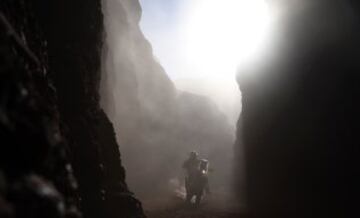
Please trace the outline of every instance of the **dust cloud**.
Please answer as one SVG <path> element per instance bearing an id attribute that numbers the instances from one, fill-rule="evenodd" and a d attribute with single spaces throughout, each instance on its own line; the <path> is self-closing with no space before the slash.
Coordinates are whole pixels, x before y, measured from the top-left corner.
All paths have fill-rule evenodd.
<path id="1" fill-rule="evenodd" d="M 201 158 L 209 159 L 211 172 L 209 176 L 210 184 L 213 193 L 228 195 L 232 192 L 232 182 L 233 146 L 235 139 L 235 115 L 231 121 L 217 103 L 202 94 L 178 90 L 161 65 L 154 57 L 152 47 L 141 31 L 139 24 L 141 17 L 141 8 L 138 1 L 130 0 L 103 0 L 103 7 L 105 27 L 102 67 L 104 71 L 101 83 L 101 103 L 114 125 L 127 176 L 126 180 L 133 192 L 143 200 L 151 198 L 154 202 L 159 196 L 183 194 L 183 175 L 182 164 L 188 157 L 190 151 L 195 150 L 199 152 Z M 120 22 L 123 16 L 127 17 L 127 22 Z"/>

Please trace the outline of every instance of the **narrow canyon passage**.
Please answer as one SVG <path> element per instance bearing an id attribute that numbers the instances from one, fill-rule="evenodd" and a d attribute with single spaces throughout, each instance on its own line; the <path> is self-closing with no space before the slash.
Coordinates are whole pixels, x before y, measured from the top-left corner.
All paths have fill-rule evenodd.
<path id="1" fill-rule="evenodd" d="M 213 44 L 217 57 L 208 56 L 201 59 L 195 58 L 189 62 L 196 62 L 187 66 L 186 61 L 192 56 L 188 53 L 199 52 L 200 57 L 206 55 L 195 45 L 202 44 L 195 38 L 199 35 L 187 36 L 195 28 L 190 25 L 194 21 L 203 26 L 209 23 L 200 23 L 202 14 L 212 13 L 216 8 L 213 1 L 210 7 L 205 7 L 206 12 L 200 9 L 209 4 L 204 1 L 199 6 L 190 2 L 166 1 L 127 1 L 105 0 L 103 6 L 105 25 L 105 50 L 103 56 L 104 75 L 101 84 L 101 103 L 114 125 L 130 189 L 142 202 L 145 211 L 150 214 L 172 207 L 177 214 L 176 208 L 183 210 L 185 195 L 185 170 L 181 167 L 191 151 L 199 152 L 199 158 L 209 160 L 209 169 L 208 178 L 212 195 L 206 195 L 202 202 L 205 211 L 213 212 L 218 211 L 220 218 L 222 213 L 237 213 L 244 202 L 235 199 L 235 177 L 239 178 L 244 175 L 241 169 L 234 170 L 234 146 L 236 139 L 236 125 L 241 109 L 241 96 L 235 76 L 236 70 L 234 52 L 230 50 L 232 45 L 226 45 L 226 51 L 217 51 L 216 50 L 225 39 L 207 41 L 208 45 Z M 224 54 L 231 53 L 214 66 L 204 65 L 204 62 L 215 62 L 214 58 L 221 58 Z M 230 22 L 233 17 L 226 17 L 229 6 L 221 9 L 224 22 Z M 181 48 L 192 43 L 195 44 L 184 53 Z M 182 39 L 189 37 L 188 42 L 181 44 Z M 236 2 L 232 1 L 233 6 L 241 8 Z M 201 35 L 212 34 L 213 32 L 205 32 Z M 191 11 L 192 15 L 185 15 Z M 172 7 L 176 7 L 171 10 L 166 10 Z M 184 23 L 180 24 L 181 19 Z"/>
<path id="2" fill-rule="evenodd" d="M 315 218 L 322 217 L 347 218 L 360 217 L 358 207 L 359 165 L 360 155 L 358 131 L 360 64 L 360 2 L 355 0 L 66 0 L 42 1 L 38 0 L 0 0 L 0 218 L 234 218 Z"/>
<path id="3" fill-rule="evenodd" d="M 322 194 L 327 192 L 311 182 L 311 177 L 335 189 L 331 183 L 315 176 L 312 166 L 328 171 L 338 172 L 332 165 L 338 158 L 330 155 L 338 149 L 334 142 L 329 142 L 332 129 L 330 113 L 321 113 L 329 102 L 325 99 L 332 93 L 336 99 L 334 78 L 342 79 L 337 68 L 346 64 L 345 56 L 349 61 L 353 50 L 347 50 L 346 38 L 354 39 L 356 17 L 348 4 L 335 1 L 331 4 L 294 1 L 288 3 L 280 0 L 264 1 L 229 0 L 224 3 L 216 0 L 182 1 L 143 0 L 139 2 L 107 0 L 105 6 L 105 18 L 107 37 L 107 49 L 104 55 L 106 75 L 102 82 L 102 104 L 110 118 L 114 123 L 130 187 L 142 201 L 145 211 L 152 217 L 228 217 L 240 215 L 246 202 L 251 212 L 261 217 L 293 217 L 292 212 L 304 206 L 296 216 L 311 210 L 310 189 L 315 186 Z M 184 199 L 184 177 L 181 166 L 191 150 L 197 150 L 203 158 L 208 159 L 214 171 L 208 175 L 214 194 L 204 197 L 202 209 L 192 211 L 182 207 Z M 333 69 L 323 62 L 334 59 L 341 59 Z M 354 76 L 355 66 L 350 62 L 348 75 Z M 318 207 L 327 207 L 337 201 L 327 200 Z M 328 110 L 339 114 L 341 109 L 330 105 Z M 308 111 L 312 97 L 315 111 Z M 332 173 L 323 176 L 331 181 Z M 311 91 L 326 98 L 312 96 Z M 332 35 L 326 40 L 319 40 L 326 35 Z M 328 164 L 317 163 L 316 157 Z M 330 23 L 326 21 L 326 16 L 332 17 Z M 123 21 L 123 14 L 127 14 L 127 19 Z M 326 148 L 326 143 L 335 146 Z M 325 73 L 331 74 L 325 80 Z M 336 54 L 336 46 L 341 47 Z M 344 58 L 339 57 L 344 52 Z M 320 193 L 317 198 L 322 199 Z"/>

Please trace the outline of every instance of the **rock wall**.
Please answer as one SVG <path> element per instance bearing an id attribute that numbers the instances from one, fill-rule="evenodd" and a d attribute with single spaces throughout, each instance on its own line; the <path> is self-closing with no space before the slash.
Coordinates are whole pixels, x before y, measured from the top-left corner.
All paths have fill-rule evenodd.
<path id="1" fill-rule="evenodd" d="M 225 117 L 215 105 L 209 99 L 189 93 L 179 92 L 153 54 L 151 45 L 140 30 L 139 23 L 141 16 L 141 9 L 138 1 L 122 0 L 106 0 L 103 8 L 105 16 L 106 38 L 105 42 L 107 49 L 103 54 L 104 69 L 106 76 L 102 78 L 101 91 L 102 103 L 106 112 L 114 123 L 121 151 L 125 154 L 123 158 L 125 166 L 129 171 L 127 179 L 137 193 L 153 193 L 159 190 L 167 189 L 169 180 L 177 178 L 181 170 L 182 162 L 191 150 L 198 150 L 204 158 L 209 158 L 214 170 L 213 183 L 224 186 L 224 182 L 229 177 L 232 148 L 232 144 L 234 139 L 233 132 Z"/>
<path id="2" fill-rule="evenodd" d="M 0 5 L 0 73 L 1 77 L 0 88 L 0 137 L 1 141 L 0 164 L 0 217 L 79 217 L 76 184 L 68 158 L 66 154 L 67 144 L 61 136 L 59 125 L 60 119 L 56 102 L 56 94 L 52 84 L 48 78 L 47 52 L 45 43 L 40 32 L 41 29 L 30 5 L 24 2 L 2 1 Z"/>
<path id="3" fill-rule="evenodd" d="M 356 205 L 358 193 L 359 175 L 359 142 L 355 128 L 358 123 L 355 119 L 359 110 L 356 102 L 359 97 L 359 46 L 359 8 L 351 1 L 297 1 L 287 2 L 274 0 L 273 3 L 283 7 L 284 12 L 277 30 L 277 42 L 271 51 L 270 58 L 251 71 L 239 73 L 238 81 L 242 92 L 242 112 L 238 128 L 238 149 L 245 148 L 246 170 L 246 194 L 250 214 L 254 217 L 350 217 L 360 216 Z"/>
<path id="4" fill-rule="evenodd" d="M 2 145 L 0 172 L 0 215 L 6 217 L 79 217 L 81 212 L 84 217 L 144 217 L 140 202 L 135 199 L 125 183 L 125 171 L 121 164 L 120 155 L 113 127 L 99 104 L 100 67 L 103 31 L 103 18 L 100 1 L 1 1 L 0 6 L 1 42 L 0 46 L 1 62 L 0 128 Z"/>

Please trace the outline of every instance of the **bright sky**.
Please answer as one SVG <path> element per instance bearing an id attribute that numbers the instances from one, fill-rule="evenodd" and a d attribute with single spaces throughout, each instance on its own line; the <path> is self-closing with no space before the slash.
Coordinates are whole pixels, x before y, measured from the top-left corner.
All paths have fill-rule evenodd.
<path id="1" fill-rule="evenodd" d="M 263 0 L 140 0 L 143 11 L 141 26 L 142 30 L 153 46 L 154 54 L 179 89 L 186 90 L 211 97 L 223 112 L 227 114 L 231 122 L 235 125 L 240 107 L 240 94 L 235 79 L 237 69 L 254 59 L 258 53 L 264 46 L 265 40 L 270 28 L 270 16 L 268 8 Z"/>

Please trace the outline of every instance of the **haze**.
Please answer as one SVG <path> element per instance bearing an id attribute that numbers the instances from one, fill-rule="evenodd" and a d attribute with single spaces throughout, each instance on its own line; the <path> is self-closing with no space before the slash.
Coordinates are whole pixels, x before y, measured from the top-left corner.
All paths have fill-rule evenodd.
<path id="1" fill-rule="evenodd" d="M 225 1 L 215 0 L 140 0 L 143 12 L 140 25 L 145 35 L 150 41 L 153 47 L 154 54 L 167 73 L 174 82 L 178 89 L 192 92 L 210 97 L 225 114 L 233 127 L 234 127 L 240 111 L 240 93 L 235 78 L 235 73 L 237 69 L 245 66 L 256 58 L 264 47 L 269 34 L 271 17 L 266 3 L 262 0 L 229 0 Z"/>
<path id="2" fill-rule="evenodd" d="M 239 117 L 241 97 L 236 80 L 236 72 L 259 58 L 266 43 L 265 39 L 269 33 L 270 21 L 267 5 L 261 0 L 253 1 L 186 0 L 182 1 L 166 0 L 143 0 L 140 5 L 134 0 L 106 0 L 103 5 L 105 28 L 105 44 L 103 52 L 103 74 L 101 88 L 101 103 L 114 125 L 122 156 L 122 160 L 127 171 L 127 180 L 131 189 L 143 202 L 154 201 L 153 197 L 154 193 L 170 196 L 179 191 L 183 193 L 184 178 L 181 166 L 191 150 L 200 152 L 200 157 L 209 160 L 213 172 L 209 177 L 212 191 L 225 202 L 234 192 L 232 183 L 234 179 L 233 163 L 236 123 Z M 238 167 L 236 177 L 244 180 L 242 167 Z"/>

